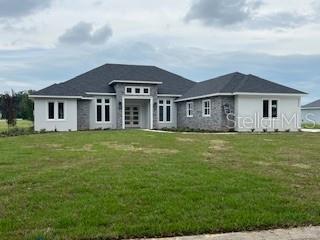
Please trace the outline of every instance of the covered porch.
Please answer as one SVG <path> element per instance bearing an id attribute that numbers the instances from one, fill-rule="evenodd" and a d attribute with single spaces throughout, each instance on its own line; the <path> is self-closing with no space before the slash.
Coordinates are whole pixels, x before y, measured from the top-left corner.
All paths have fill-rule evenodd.
<path id="1" fill-rule="evenodd" d="M 122 129 L 138 128 L 143 129 L 153 129 L 153 101 L 152 97 L 143 97 L 131 96 L 127 96 L 122 98 Z"/>

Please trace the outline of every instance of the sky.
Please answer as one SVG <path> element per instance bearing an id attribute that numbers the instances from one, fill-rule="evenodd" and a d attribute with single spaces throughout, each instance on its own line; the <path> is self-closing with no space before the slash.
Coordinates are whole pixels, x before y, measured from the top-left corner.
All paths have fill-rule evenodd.
<path id="1" fill-rule="evenodd" d="M 0 92 L 8 91 L 12 89 L 16 91 L 31 89 L 38 90 L 54 83 L 62 82 L 106 63 L 113 63 L 155 65 L 195 81 L 200 81 L 237 71 L 247 74 L 253 74 L 309 93 L 302 101 L 306 103 L 320 98 L 320 0 L 314 0 L 155 0 L 0 0 Z"/>

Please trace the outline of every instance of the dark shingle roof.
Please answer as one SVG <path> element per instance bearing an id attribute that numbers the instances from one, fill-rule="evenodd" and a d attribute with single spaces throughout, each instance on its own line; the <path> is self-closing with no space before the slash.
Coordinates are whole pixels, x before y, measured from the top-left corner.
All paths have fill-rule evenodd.
<path id="1" fill-rule="evenodd" d="M 320 108 L 320 99 L 318 100 L 313 102 L 305 105 L 301 107 L 304 108 Z"/>
<path id="2" fill-rule="evenodd" d="M 220 77 L 197 83 L 182 96 L 181 99 L 187 98 L 191 98 L 206 95 L 212 94 L 235 93 L 270 93 L 293 94 L 305 94 L 305 93 L 282 85 L 263 79 L 253 75 L 247 75 L 240 73 L 237 72 L 229 74 Z"/>
<path id="3" fill-rule="evenodd" d="M 183 95 L 181 99 L 197 97 L 210 94 L 246 92 L 244 93 L 277 93 L 300 94 L 304 94 L 303 92 L 263 79 L 253 75 L 246 75 L 238 72 L 226 75 L 205 81 L 197 83 L 167 71 L 154 66 L 133 65 L 111 64 L 106 64 L 62 83 L 52 85 L 37 92 L 33 95 L 71 96 L 86 96 L 85 92 L 106 93 L 115 93 L 114 88 L 108 84 L 114 80 L 150 81 L 151 82 L 163 82 L 158 87 L 158 94 L 172 94 Z"/>
<path id="4" fill-rule="evenodd" d="M 127 80 L 140 81 L 163 82 L 159 87 L 159 94 L 182 94 L 192 87 L 196 83 L 192 81 L 175 74 L 154 66 L 131 65 L 113 64 L 106 64 L 76 77 L 68 81 L 50 86 L 35 93 L 34 95 L 43 95 L 66 96 L 84 96 L 86 92 L 109 93 L 114 93 L 114 88 L 108 84 L 114 80 Z"/>

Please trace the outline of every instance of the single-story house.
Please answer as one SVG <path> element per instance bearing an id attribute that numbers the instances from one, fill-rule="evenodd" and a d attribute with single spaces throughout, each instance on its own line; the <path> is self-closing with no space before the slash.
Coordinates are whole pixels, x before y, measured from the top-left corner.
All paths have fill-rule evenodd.
<path id="1" fill-rule="evenodd" d="M 302 106 L 302 122 L 305 123 L 311 123 L 320 124 L 320 99 L 318 100 L 313 102 Z"/>
<path id="2" fill-rule="evenodd" d="M 196 82 L 154 66 L 106 64 L 65 82 L 52 85 L 37 92 L 30 96 L 34 101 L 34 125 L 36 132 L 44 129 L 50 131 L 71 131 L 93 129 L 117 129 L 138 128 L 151 129 L 174 128 L 182 128 L 201 129 L 217 131 L 283 131 L 287 130 L 296 131 L 300 128 L 301 120 L 301 97 L 306 93 L 252 75 L 248 75 L 237 72 L 214 78 L 206 81 Z"/>

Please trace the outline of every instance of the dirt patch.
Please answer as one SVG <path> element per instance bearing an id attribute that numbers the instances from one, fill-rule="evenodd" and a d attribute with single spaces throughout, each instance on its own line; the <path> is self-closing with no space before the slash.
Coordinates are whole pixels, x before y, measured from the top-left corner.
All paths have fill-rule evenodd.
<path id="1" fill-rule="evenodd" d="M 68 147 L 64 150 L 66 150 L 76 152 L 93 152 L 97 151 L 93 149 L 92 150 L 93 146 L 92 144 L 84 144 L 86 145 L 82 145 L 84 146 L 80 148 Z"/>
<path id="2" fill-rule="evenodd" d="M 298 164 L 292 164 L 291 166 L 298 168 L 305 169 L 309 169 L 312 167 L 310 165 L 297 163 Z"/>
<path id="3" fill-rule="evenodd" d="M 262 161 L 256 161 L 253 163 L 263 166 L 270 166 L 273 164 L 268 162 Z"/>
<path id="4" fill-rule="evenodd" d="M 229 149 L 231 147 L 228 144 L 228 142 L 221 140 L 210 140 L 210 144 L 209 148 L 210 150 L 219 151 L 225 151 Z"/>
<path id="5" fill-rule="evenodd" d="M 145 151 L 143 152 L 150 154 L 175 154 L 179 152 L 179 151 L 175 149 L 159 148 L 148 148 L 143 150 Z"/>
<path id="6" fill-rule="evenodd" d="M 190 142 L 190 143 L 195 141 L 195 139 L 187 138 L 177 137 L 176 140 L 182 142 Z"/>
<path id="7" fill-rule="evenodd" d="M 124 151 L 137 152 L 141 152 L 149 154 L 174 154 L 179 152 L 178 150 L 174 149 L 160 148 L 142 147 L 138 146 L 136 143 L 126 144 L 121 144 L 114 142 L 104 142 L 100 144 L 116 150 Z"/>

